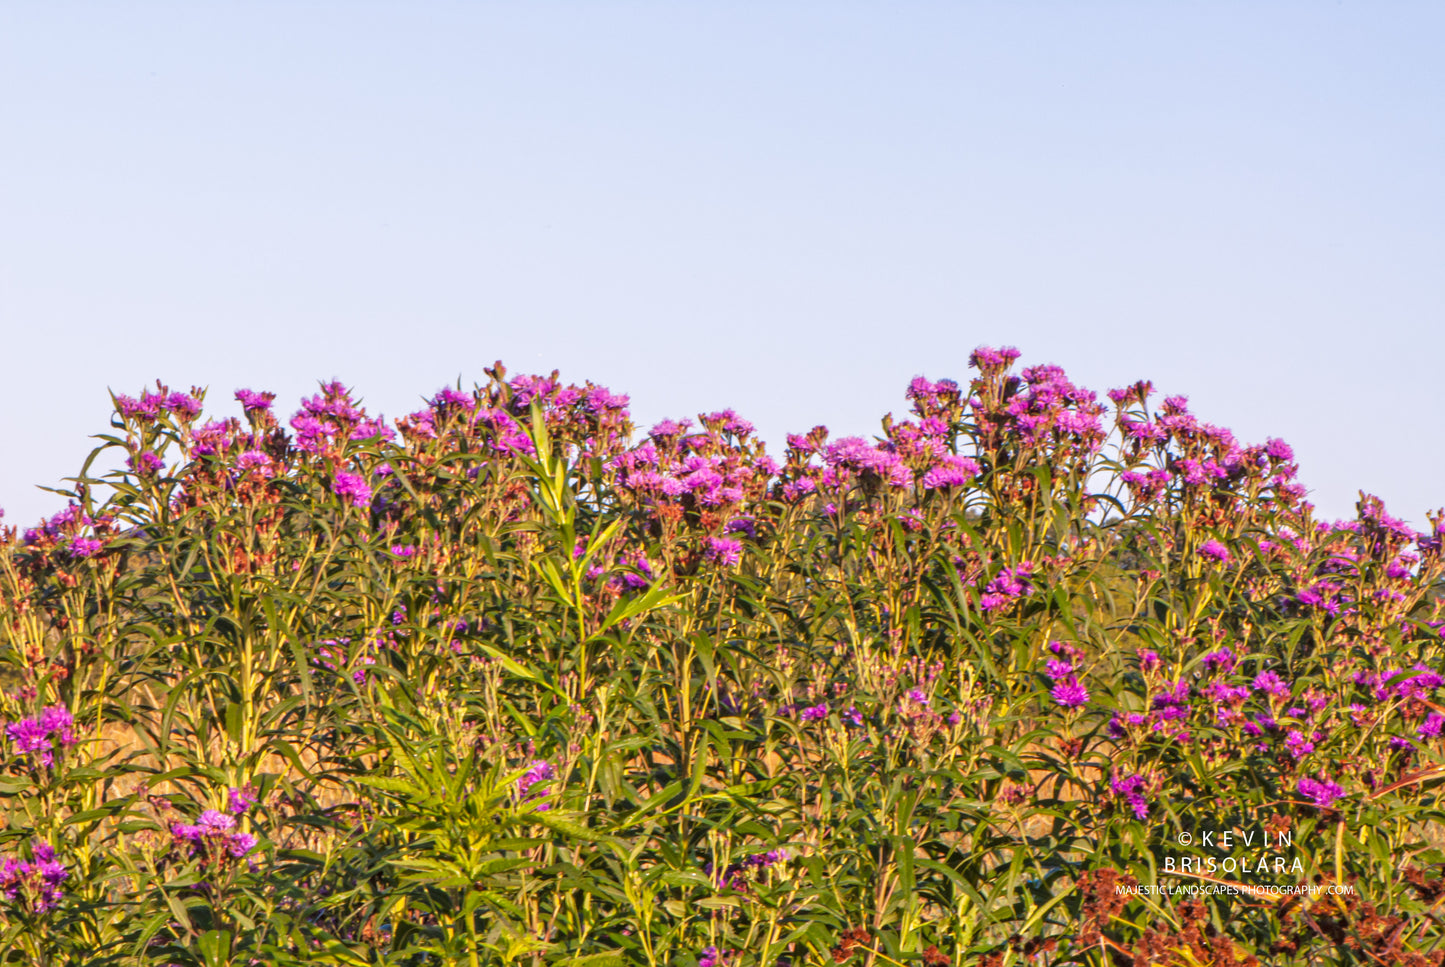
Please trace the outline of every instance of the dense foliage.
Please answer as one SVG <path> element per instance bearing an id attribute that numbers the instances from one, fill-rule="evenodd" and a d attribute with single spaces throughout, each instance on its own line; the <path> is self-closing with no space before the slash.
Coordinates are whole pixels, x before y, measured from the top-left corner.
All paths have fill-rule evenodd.
<path id="1" fill-rule="evenodd" d="M 878 440 L 797 434 L 778 463 L 731 410 L 634 433 L 622 395 L 493 369 L 486 387 L 445 390 L 393 426 L 369 416 L 341 384 L 327 385 L 282 427 L 267 393 L 237 392 L 244 417 L 203 422 L 200 390 L 118 396 L 112 430 L 75 480 L 69 509 L 0 545 L 0 658 L 5 668 L 0 804 L 0 964 L 680 964 L 1440 964 L 1442 957 L 1442 680 L 1439 529 L 1419 535 L 1363 494 L 1356 521 L 1316 522 L 1284 442 L 1246 447 L 1143 382 L 1096 399 L 1051 365 L 1014 371 L 1015 350 L 977 350 L 971 383 L 913 381 L 909 419 L 886 418 Z"/>

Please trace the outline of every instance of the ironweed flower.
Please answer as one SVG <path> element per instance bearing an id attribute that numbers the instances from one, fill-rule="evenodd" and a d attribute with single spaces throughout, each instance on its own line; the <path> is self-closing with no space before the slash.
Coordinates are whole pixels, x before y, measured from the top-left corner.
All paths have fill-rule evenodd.
<path id="1" fill-rule="evenodd" d="M 1233 670 L 1237 660 L 1233 651 L 1227 647 L 1222 647 L 1204 655 L 1201 662 L 1205 669 L 1210 672 L 1227 673 Z"/>
<path id="2" fill-rule="evenodd" d="M 85 559 L 93 556 L 101 551 L 104 546 L 103 542 L 94 538 L 80 537 L 74 537 L 68 547 L 68 554 L 73 559 Z"/>
<path id="3" fill-rule="evenodd" d="M 242 832 L 234 832 L 236 821 L 234 816 L 218 810 L 205 810 L 194 824 L 173 823 L 171 827 L 173 848 L 183 856 L 199 858 L 203 868 L 219 867 L 234 859 L 241 859 L 253 850 L 258 841 L 255 836 Z"/>
<path id="4" fill-rule="evenodd" d="M 1230 552 L 1222 543 L 1215 539 L 1211 539 L 1200 546 L 1199 551 L 1200 555 L 1221 563 L 1227 563 L 1230 559 Z"/>
<path id="5" fill-rule="evenodd" d="M 1274 698 L 1288 698 L 1291 693 L 1289 685 L 1283 681 L 1275 671 L 1265 671 L 1258 674 L 1253 681 L 1253 686 L 1256 691 L 1263 692 Z"/>
<path id="6" fill-rule="evenodd" d="M 232 787 L 228 789 L 228 811 L 235 816 L 240 816 L 246 813 L 250 808 L 256 804 L 255 791 L 253 787 L 249 785 L 242 788 Z"/>
<path id="7" fill-rule="evenodd" d="M 1322 809 L 1332 808 L 1337 801 L 1344 796 L 1344 790 L 1336 783 L 1327 779 L 1322 780 L 1307 776 L 1300 779 L 1297 785 L 1297 791 L 1308 799 L 1316 806 Z"/>
<path id="8" fill-rule="evenodd" d="M 1064 678 L 1074 671 L 1074 667 L 1072 662 L 1064 659 L 1051 659 L 1045 665 L 1045 674 L 1050 678 L 1057 681 Z"/>
<path id="9" fill-rule="evenodd" d="M 68 877 L 68 871 L 55 857 L 54 849 L 44 841 L 34 840 L 31 847 L 32 861 L 8 857 L 0 867 L 0 893 L 10 905 L 22 913 L 40 915 L 54 909 L 63 899 L 62 885 Z"/>
<path id="10" fill-rule="evenodd" d="M 332 486 L 332 490 L 337 496 L 349 498 L 354 506 L 364 507 L 369 505 L 372 494 L 371 489 L 360 475 L 345 471 L 338 471 L 335 475 Z"/>
<path id="11" fill-rule="evenodd" d="M 270 413 L 276 394 L 269 392 L 254 392 L 247 388 L 237 389 L 234 395 L 235 399 L 241 403 L 244 411 L 248 416 L 258 413 Z"/>
<path id="12" fill-rule="evenodd" d="M 715 537 L 708 537 L 703 556 L 708 560 L 726 566 L 733 566 L 739 562 L 742 548 L 742 542 L 733 538 Z"/>
<path id="13" fill-rule="evenodd" d="M 545 787 L 548 782 L 556 778 L 556 771 L 550 762 L 538 760 L 532 762 L 528 769 L 516 782 L 516 794 L 520 800 L 525 801 L 537 798 L 548 793 Z M 537 808 L 544 811 L 551 807 L 547 804 L 543 804 Z"/>
<path id="14" fill-rule="evenodd" d="M 829 708 L 826 702 L 814 706 L 802 709 L 800 713 L 800 719 L 803 721 L 815 721 L 826 719 L 829 713 Z"/>
<path id="15" fill-rule="evenodd" d="M 1146 818 L 1150 807 L 1149 803 L 1143 792 L 1146 782 L 1142 775 L 1135 774 L 1122 778 L 1111 779 L 1111 787 L 1116 796 L 1122 797 L 1137 818 L 1141 820 Z"/>
<path id="16" fill-rule="evenodd" d="M 698 967 L 726 967 L 731 961 L 735 952 L 730 950 L 720 950 L 714 945 L 709 945 L 700 952 Z"/>
<path id="17" fill-rule="evenodd" d="M 969 366 L 980 371 L 985 376 L 998 374 L 1007 369 L 1021 354 L 1019 350 L 1013 347 L 996 348 L 980 346 L 971 353 L 969 360 Z"/>
<path id="18" fill-rule="evenodd" d="M 1054 686 L 1050 693 L 1056 704 L 1065 709 L 1070 709 L 1084 706 L 1089 700 L 1090 696 L 1086 687 L 1075 678 L 1071 677 L 1065 681 Z"/>
<path id="19" fill-rule="evenodd" d="M 28 756 L 36 753 L 40 765 L 46 768 L 52 767 L 57 753 L 76 743 L 71 713 L 64 705 L 46 707 L 38 716 L 7 724 L 6 733 L 17 755 Z"/>

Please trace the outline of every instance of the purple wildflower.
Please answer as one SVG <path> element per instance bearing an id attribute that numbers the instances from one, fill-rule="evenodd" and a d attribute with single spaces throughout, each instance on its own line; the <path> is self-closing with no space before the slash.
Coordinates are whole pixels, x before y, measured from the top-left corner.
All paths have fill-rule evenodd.
<path id="1" fill-rule="evenodd" d="M 37 717 L 24 719 L 6 725 L 6 734 L 12 743 L 16 754 L 23 755 L 38 753 L 39 764 L 47 769 L 53 765 L 56 751 L 75 744 L 76 740 L 73 730 L 73 719 L 66 706 L 56 705 L 45 708 Z"/>
<path id="2" fill-rule="evenodd" d="M 228 791 L 228 811 L 235 816 L 240 816 L 247 812 L 252 806 L 256 805 L 255 790 L 249 785 L 242 788 L 231 787 Z"/>
<path id="3" fill-rule="evenodd" d="M 68 546 L 68 553 L 74 559 L 83 559 L 91 557 L 103 550 L 103 543 L 98 539 L 82 537 L 75 537 Z"/>
<path id="4" fill-rule="evenodd" d="M 206 810 L 195 824 L 175 823 L 171 825 L 171 832 L 176 845 L 185 856 L 199 856 L 204 867 L 218 866 L 229 859 L 240 859 L 250 852 L 258 842 L 256 837 L 248 833 L 234 831 L 236 823 L 234 816 L 217 810 Z M 238 791 L 232 790 L 233 795 Z"/>
<path id="5" fill-rule="evenodd" d="M 547 761 L 534 761 L 523 775 L 517 780 L 516 787 L 517 794 L 524 799 L 533 798 L 537 795 L 543 794 L 545 790 L 535 793 L 530 792 L 534 787 L 555 778 L 556 774 L 554 767 Z"/>
<path id="6" fill-rule="evenodd" d="M 229 814 L 216 810 L 207 810 L 202 813 L 197 822 L 197 826 L 203 834 L 223 833 L 235 827 L 235 818 Z"/>
<path id="7" fill-rule="evenodd" d="M 340 497 L 349 497 L 353 505 L 359 507 L 366 507 L 370 502 L 372 494 L 371 489 L 360 475 L 345 471 L 338 471 L 335 475 L 332 485 L 333 492 Z"/>
<path id="8" fill-rule="evenodd" d="M 1018 349 L 1011 347 L 994 348 L 984 346 L 980 346 L 971 353 L 969 360 L 969 367 L 977 369 L 985 375 L 989 375 L 1001 372 L 1021 355 Z"/>
<path id="9" fill-rule="evenodd" d="M 1421 739 L 1439 737 L 1445 724 L 1445 715 L 1431 712 L 1419 727 L 1417 733 Z"/>
<path id="10" fill-rule="evenodd" d="M 1120 779 L 1111 779 L 1111 788 L 1115 794 L 1123 797 L 1130 807 L 1136 817 L 1141 820 L 1148 816 L 1149 804 L 1143 793 L 1145 782 L 1144 777 L 1136 774 Z"/>
<path id="11" fill-rule="evenodd" d="M 735 539 L 718 537 L 708 537 L 703 555 L 707 560 L 727 566 L 736 565 L 739 561 L 742 548 L 741 542 Z"/>
<path id="12" fill-rule="evenodd" d="M 1199 547 L 1199 555 L 1210 558 L 1218 562 L 1223 563 L 1228 562 L 1230 558 L 1230 553 L 1226 547 L 1217 540 L 1211 539 Z"/>
<path id="13" fill-rule="evenodd" d="M 255 847 L 257 840 L 255 836 L 245 833 L 237 833 L 226 837 L 225 848 L 231 857 L 237 859 L 244 857 L 247 853 Z"/>
<path id="14" fill-rule="evenodd" d="M 138 473 L 143 474 L 156 474 L 164 467 L 164 460 L 158 455 L 148 450 L 139 454 L 127 458 L 127 466 Z"/>
<path id="15" fill-rule="evenodd" d="M 1045 666 L 1045 673 L 1049 678 L 1057 681 L 1066 677 L 1074 671 L 1074 667 L 1071 661 L 1063 659 L 1050 659 Z"/>
<path id="16" fill-rule="evenodd" d="M 1337 800 L 1344 796 L 1344 790 L 1338 784 L 1328 780 L 1319 780 L 1312 777 L 1305 777 L 1300 779 L 1297 785 L 1298 792 L 1309 799 L 1316 806 L 1323 809 L 1331 808 Z"/>
<path id="17" fill-rule="evenodd" d="M 944 488 L 962 487 L 970 483 L 979 472 L 979 466 L 973 459 L 957 455 L 949 454 L 943 457 L 939 464 L 926 471 L 921 480 L 924 489 L 929 490 Z"/>
<path id="18" fill-rule="evenodd" d="M 240 454 L 236 460 L 236 467 L 243 471 L 256 470 L 260 476 L 267 477 L 271 476 L 273 471 L 271 458 L 264 452 L 256 450 L 249 450 Z"/>
<path id="19" fill-rule="evenodd" d="M 1292 729 L 1288 732 L 1285 743 L 1286 748 L 1290 755 L 1297 761 L 1315 749 L 1313 743 L 1300 732 Z"/>
<path id="20" fill-rule="evenodd" d="M 710 945 L 702 950 L 698 962 L 698 967 L 725 967 L 730 958 L 730 952 L 721 951 L 715 946 Z"/>
<path id="21" fill-rule="evenodd" d="M 1274 698 L 1287 698 L 1290 694 L 1290 688 L 1275 671 L 1264 671 L 1257 675 L 1253 681 L 1253 687 L 1258 691 L 1264 692 Z"/>
<path id="22" fill-rule="evenodd" d="M 33 860 L 27 861 L 8 857 L 0 867 L 0 895 L 11 905 L 27 913 L 36 915 L 43 914 L 56 907 L 63 898 L 62 884 L 69 876 L 62 863 L 55 859 L 54 849 L 46 842 L 37 840 L 32 843 Z"/>
<path id="23" fill-rule="evenodd" d="M 171 413 L 181 416 L 185 420 L 192 420 L 202 412 L 202 403 L 192 395 L 175 391 L 166 397 L 162 406 Z"/>
<path id="24" fill-rule="evenodd" d="M 1229 647 L 1222 647 L 1203 656 L 1202 663 L 1207 671 L 1227 673 L 1233 670 L 1237 660 L 1235 655 Z"/>
<path id="25" fill-rule="evenodd" d="M 241 403 L 245 412 L 249 416 L 255 413 L 270 411 L 275 397 L 275 393 L 263 392 L 254 392 L 249 389 L 243 388 L 235 391 L 235 399 Z"/>
<path id="26" fill-rule="evenodd" d="M 1085 686 L 1075 679 L 1071 678 L 1054 686 L 1050 693 L 1055 702 L 1061 707 L 1068 709 L 1082 706 L 1088 702 L 1090 696 Z"/>

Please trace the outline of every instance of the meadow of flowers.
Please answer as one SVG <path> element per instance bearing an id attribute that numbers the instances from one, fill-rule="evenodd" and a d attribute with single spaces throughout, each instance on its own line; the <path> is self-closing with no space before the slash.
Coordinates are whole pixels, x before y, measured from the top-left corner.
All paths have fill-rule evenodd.
<path id="1" fill-rule="evenodd" d="M 775 458 L 732 410 L 634 429 L 625 395 L 493 367 L 487 386 L 442 389 L 420 411 L 390 422 L 367 413 L 344 385 L 327 384 L 288 419 L 267 393 L 242 390 L 221 404 L 162 386 L 116 399 L 111 429 L 74 479 L 64 512 L 0 535 L 0 965 L 817 965 L 1440 964 L 1445 954 L 1445 839 L 1440 516 L 1420 534 L 1363 494 L 1354 521 L 1316 521 L 1285 442 L 1244 443 L 1143 382 L 1095 397 L 1054 366 L 1016 367 L 1016 350 L 979 348 L 966 381 L 914 379 L 905 418 L 886 417 L 876 440 L 798 433 Z"/>

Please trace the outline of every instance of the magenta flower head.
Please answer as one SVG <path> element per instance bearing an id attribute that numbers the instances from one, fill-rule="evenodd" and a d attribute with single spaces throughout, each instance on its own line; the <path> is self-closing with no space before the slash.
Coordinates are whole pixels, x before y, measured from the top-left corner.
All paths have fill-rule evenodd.
<path id="1" fill-rule="evenodd" d="M 547 761 L 534 761 L 523 775 L 517 780 L 516 789 L 519 796 L 525 798 L 532 798 L 542 792 L 531 793 L 532 788 L 555 778 L 555 768 Z"/>
<path id="2" fill-rule="evenodd" d="M 208 810 L 202 813 L 195 824 L 175 823 L 171 826 L 174 847 L 182 856 L 199 858 L 203 867 L 223 865 L 233 859 L 241 859 L 257 845 L 257 839 L 254 835 L 235 831 L 235 818 L 230 814 L 216 810 Z"/>
<path id="3" fill-rule="evenodd" d="M 178 392 L 168 394 L 162 405 L 165 409 L 187 421 L 194 420 L 202 412 L 202 403 L 195 397 L 189 394 Z"/>
<path id="4" fill-rule="evenodd" d="M 164 460 L 158 455 L 150 451 L 146 451 L 127 458 L 127 466 L 140 474 L 155 474 L 164 468 Z"/>
<path id="5" fill-rule="evenodd" d="M 332 486 L 332 490 L 337 496 L 349 498 L 354 506 L 365 507 L 370 503 L 372 493 L 370 488 L 361 476 L 347 471 L 337 471 Z"/>
<path id="6" fill-rule="evenodd" d="M 228 789 L 228 802 L 227 809 L 232 815 L 239 816 L 245 813 L 256 804 L 255 791 L 250 785 L 243 788 L 232 787 Z"/>
<path id="7" fill-rule="evenodd" d="M 1230 558 L 1230 552 L 1222 543 L 1215 539 L 1211 539 L 1200 546 L 1199 551 L 1200 555 L 1221 563 L 1227 563 Z"/>
<path id="8" fill-rule="evenodd" d="M 1069 709 L 1080 707 L 1086 704 L 1090 697 L 1085 685 L 1072 678 L 1054 686 L 1050 693 L 1054 701 L 1062 708 Z"/>
<path id="9" fill-rule="evenodd" d="M 1253 687 L 1257 690 L 1265 693 L 1274 698 L 1287 698 L 1290 694 L 1290 688 L 1275 671 L 1264 671 L 1257 675 L 1253 681 Z"/>
<path id="10" fill-rule="evenodd" d="M 68 547 L 68 553 L 72 559 L 83 559 L 91 557 L 100 552 L 104 546 L 101 541 L 93 538 L 77 537 L 72 539 Z"/>
<path id="11" fill-rule="evenodd" d="M 717 537 L 708 537 L 703 555 L 707 560 L 727 566 L 736 565 L 739 561 L 743 543 L 736 539 Z"/>
<path id="12" fill-rule="evenodd" d="M 1417 733 L 1421 739 L 1439 737 L 1445 724 L 1445 716 L 1433 712 L 1428 714 L 1424 722 L 1419 726 Z"/>
<path id="13" fill-rule="evenodd" d="M 962 487 L 968 484 L 979 472 L 979 465 L 970 458 L 946 453 L 937 466 L 930 468 L 924 475 L 921 482 L 925 490 L 945 488 Z"/>
<path id="14" fill-rule="evenodd" d="M 255 413 L 270 413 L 276 394 L 268 392 L 254 392 L 249 389 L 243 388 L 235 391 L 235 397 L 242 405 L 244 412 L 249 416 Z"/>
<path id="15" fill-rule="evenodd" d="M 196 824 L 203 834 L 222 833 L 234 828 L 235 820 L 233 816 L 217 810 L 206 810 L 201 815 Z"/>
<path id="16" fill-rule="evenodd" d="M 1294 453 L 1291 447 L 1284 441 L 1277 438 L 1270 438 L 1267 442 L 1265 450 L 1267 456 L 1277 463 L 1291 463 L 1294 458 Z"/>
<path id="17" fill-rule="evenodd" d="M 39 765 L 47 769 L 53 766 L 56 752 L 76 743 L 72 716 L 64 705 L 55 705 L 44 709 L 39 716 L 8 723 L 5 728 L 6 735 L 12 743 L 14 754 L 25 755 L 36 754 Z"/>
<path id="18" fill-rule="evenodd" d="M 10 906 L 28 914 L 37 915 L 49 912 L 63 899 L 62 885 L 68 877 L 68 871 L 55 857 L 54 848 L 44 841 L 37 840 L 32 843 L 32 861 L 8 858 L 0 866 L 0 895 Z"/>
<path id="19" fill-rule="evenodd" d="M 1231 649 L 1227 647 L 1220 648 L 1203 656 L 1202 663 L 1206 670 L 1213 672 L 1220 672 L 1227 673 L 1233 670 L 1236 664 L 1236 657 Z"/>
<path id="20" fill-rule="evenodd" d="M 1138 774 L 1111 780 L 1111 788 L 1116 795 L 1122 797 L 1136 817 L 1142 820 L 1148 816 L 1149 804 L 1143 793 L 1146 783 L 1144 777 Z"/>
<path id="21" fill-rule="evenodd" d="M 1021 355 L 1018 349 L 1011 347 L 994 348 L 981 346 L 974 350 L 969 359 L 969 366 L 980 371 L 984 375 L 991 375 L 1003 372 Z"/>
<path id="22" fill-rule="evenodd" d="M 237 833 L 229 836 L 225 843 L 226 850 L 232 858 L 239 859 L 245 856 L 257 843 L 256 837 L 246 833 Z"/>
<path id="23" fill-rule="evenodd" d="M 829 706 L 825 703 L 821 703 L 817 705 L 803 709 L 800 714 L 801 721 L 815 721 L 825 719 L 829 713 Z"/>
<path id="24" fill-rule="evenodd" d="M 732 952 L 725 950 L 721 951 L 715 946 L 708 946 L 701 951 L 698 962 L 698 967 L 727 967 L 732 958 Z"/>
<path id="25" fill-rule="evenodd" d="M 1331 808 L 1344 794 L 1343 788 L 1331 780 L 1321 780 L 1311 777 L 1302 777 L 1297 784 L 1297 791 L 1307 798 L 1316 806 L 1322 809 Z"/>

